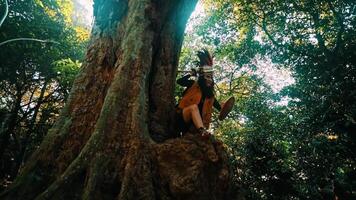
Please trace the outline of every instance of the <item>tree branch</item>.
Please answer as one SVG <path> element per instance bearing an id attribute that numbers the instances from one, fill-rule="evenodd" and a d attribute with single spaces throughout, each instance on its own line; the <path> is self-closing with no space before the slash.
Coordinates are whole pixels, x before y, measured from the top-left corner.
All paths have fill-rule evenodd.
<path id="1" fill-rule="evenodd" d="M 4 45 L 11 42 L 20 41 L 32 41 L 44 43 L 53 43 L 60 44 L 59 42 L 51 40 L 44 40 L 33 38 L 16 38 L 8 40 L 7 40 L 3 42 L 0 43 L 0 46 Z"/>
<path id="2" fill-rule="evenodd" d="M 28 104 L 23 105 L 22 107 L 28 106 L 27 107 L 26 111 L 27 113 L 30 108 L 30 104 L 31 105 L 34 94 L 36 92 L 37 88 L 37 86 L 35 86 L 35 87 L 31 93 Z"/>
<path id="3" fill-rule="evenodd" d="M 7 0 L 5 0 L 5 12 L 3 17 L 1 18 L 0 23 L 0 28 L 1 26 L 5 20 L 8 14 L 8 8 L 9 8 Z"/>

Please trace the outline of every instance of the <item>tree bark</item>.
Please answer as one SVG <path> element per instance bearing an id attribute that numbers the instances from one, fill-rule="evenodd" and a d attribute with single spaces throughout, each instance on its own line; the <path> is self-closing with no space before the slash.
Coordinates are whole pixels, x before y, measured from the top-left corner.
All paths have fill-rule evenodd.
<path id="1" fill-rule="evenodd" d="M 43 141 L 39 150 L 35 152 L 9 190 L 0 195 L 1 199 L 208 199 L 223 199 L 228 188 L 230 174 L 227 162 L 227 155 L 220 144 L 210 141 L 202 141 L 198 136 L 188 135 L 182 138 L 166 140 L 173 129 L 174 99 L 173 94 L 179 55 L 186 23 L 196 4 L 197 0 L 95 0 L 94 5 L 95 22 L 92 32 L 91 43 L 88 48 L 85 64 L 75 82 L 66 105 L 59 119 Z"/>

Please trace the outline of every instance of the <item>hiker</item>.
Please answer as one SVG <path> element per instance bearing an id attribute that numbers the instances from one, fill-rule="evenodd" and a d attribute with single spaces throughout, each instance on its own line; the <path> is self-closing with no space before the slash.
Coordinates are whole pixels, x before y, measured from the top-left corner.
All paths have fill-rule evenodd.
<path id="1" fill-rule="evenodd" d="M 214 88 L 213 71 L 214 71 L 212 67 L 213 63 L 212 57 L 208 51 L 204 49 L 205 50 L 198 51 L 197 55 L 199 59 L 197 62 L 198 66 L 198 70 L 193 70 L 188 74 L 177 80 L 177 83 L 182 86 L 187 87 L 183 93 L 183 96 L 176 107 L 177 117 L 177 123 L 181 132 L 184 133 L 191 131 L 193 123 L 193 127 L 202 137 L 207 138 L 211 135 L 207 130 L 210 126 L 212 111 L 214 106 L 218 111 L 221 111 L 221 106 L 215 97 Z M 190 77 L 198 75 L 198 80 L 190 80 Z M 232 106 L 230 105 L 229 111 L 231 110 Z M 227 113 L 224 113 L 225 117 L 226 117 Z"/>

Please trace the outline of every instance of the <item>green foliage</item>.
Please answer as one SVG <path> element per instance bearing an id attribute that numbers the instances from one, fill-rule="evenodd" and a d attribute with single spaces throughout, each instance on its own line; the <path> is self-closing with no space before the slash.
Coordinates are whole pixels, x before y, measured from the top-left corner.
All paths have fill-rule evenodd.
<path id="1" fill-rule="evenodd" d="M 340 199 L 353 199 L 356 195 L 356 165 L 355 160 L 356 138 L 354 133 L 356 129 L 356 92 L 355 42 L 356 38 L 354 9 L 356 4 L 352 1 L 303 1 L 227 0 L 203 1 L 207 8 L 207 15 L 201 24 L 195 26 L 195 32 L 187 34 L 215 50 L 215 59 L 218 71 L 216 75 L 218 92 L 221 101 L 234 94 L 238 104 L 226 122 L 214 122 L 215 132 L 225 143 L 231 154 L 231 160 L 236 172 L 235 182 L 246 189 L 247 199 L 332 199 L 336 196 Z M 275 95 L 262 80 L 255 77 L 258 66 L 255 61 L 261 58 L 270 58 L 277 66 L 291 71 L 295 82 Z M 283 100 L 288 100 L 287 105 L 282 105 Z M 239 86 L 246 90 L 236 90 Z"/>
<path id="2" fill-rule="evenodd" d="M 60 89 L 63 93 L 64 94 L 69 94 L 70 90 L 75 78 L 79 71 L 81 64 L 79 61 L 73 61 L 69 58 L 67 59 L 59 60 L 54 63 L 54 72 L 57 74 L 56 79 L 58 81 Z"/>
<path id="3" fill-rule="evenodd" d="M 226 120 L 213 122 L 214 133 L 223 140 L 230 154 L 230 160 L 235 172 L 234 182 L 245 189 L 247 199 L 336 199 L 356 199 L 356 135 L 356 70 L 354 57 L 356 56 L 355 5 L 354 1 L 333 0 L 325 1 L 306 0 L 290 1 L 275 0 L 271 1 L 261 0 L 206 0 L 203 5 L 208 8 L 206 16 L 197 16 L 198 24 L 193 25 L 192 30 L 187 32 L 180 60 L 180 70 L 188 70 L 194 67 L 195 52 L 202 48 L 207 48 L 214 53 L 216 92 L 219 102 L 223 103 L 230 95 L 237 99 L 234 109 Z M 2 186 L 14 178 L 20 165 L 37 146 L 53 123 L 63 103 L 68 96 L 71 85 L 79 70 L 88 32 L 81 27 L 73 27 L 70 16 L 73 8 L 70 0 L 53 1 L 49 0 L 9 0 L 9 14 L 4 23 L 0 28 L 0 42 L 19 37 L 53 40 L 60 44 L 28 41 L 11 42 L 0 47 L 0 110 L 1 146 L 0 150 Z M 262 62 L 269 59 L 277 66 L 292 71 L 295 83 L 275 93 L 258 72 L 261 67 L 256 61 Z M 181 95 L 183 88 L 177 88 L 176 93 L 177 98 Z M 1 3 L 0 10 L 5 10 Z"/>
<path id="4" fill-rule="evenodd" d="M 2 187 L 16 176 L 19 168 L 37 146 L 54 122 L 68 95 L 75 76 L 79 71 L 80 64 L 78 60 L 82 59 L 86 42 L 83 37 L 78 34 L 70 22 L 71 1 L 42 1 L 32 0 L 28 1 L 14 0 L 9 0 L 9 13 L 0 29 L 0 42 L 16 38 L 30 38 L 56 41 L 56 43 L 51 43 L 31 41 L 16 41 L 5 44 L 0 47 L 0 100 L 1 118 L 0 141 L 1 145 L 0 158 L 1 165 L 0 182 Z M 3 10 L 2 3 L 0 9 Z"/>

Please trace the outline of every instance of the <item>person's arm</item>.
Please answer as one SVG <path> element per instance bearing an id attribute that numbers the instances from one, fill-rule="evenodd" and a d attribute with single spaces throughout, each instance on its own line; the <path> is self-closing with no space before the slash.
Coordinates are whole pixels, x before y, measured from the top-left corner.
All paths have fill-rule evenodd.
<path id="1" fill-rule="evenodd" d="M 221 106 L 219 102 L 218 103 L 217 99 L 215 99 L 213 105 L 218 111 L 221 111 Z"/>
<path id="2" fill-rule="evenodd" d="M 177 80 L 177 84 L 178 84 L 184 87 L 190 87 L 192 84 L 193 86 L 194 80 L 190 80 L 188 79 L 192 76 L 189 74 L 186 75 L 182 77 Z"/>

